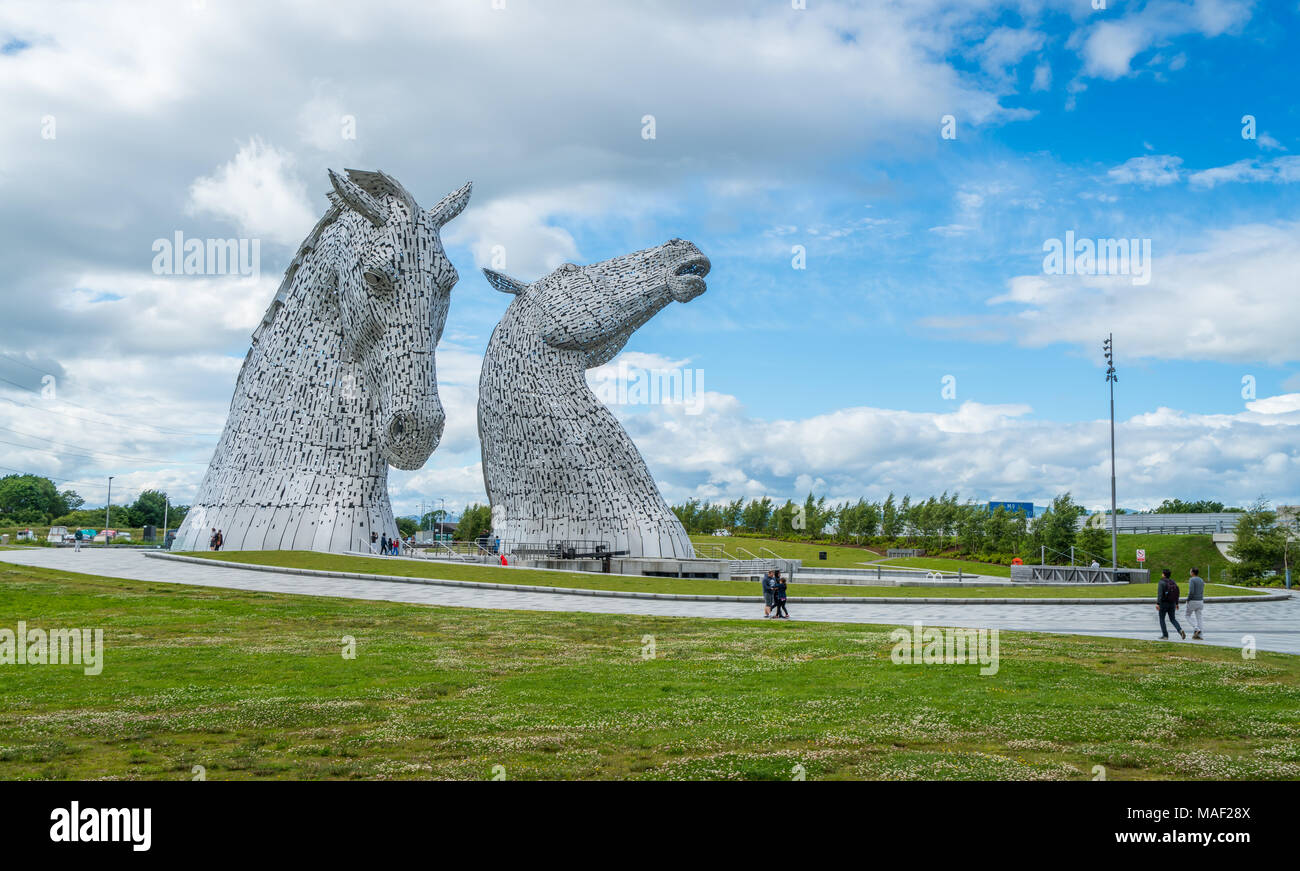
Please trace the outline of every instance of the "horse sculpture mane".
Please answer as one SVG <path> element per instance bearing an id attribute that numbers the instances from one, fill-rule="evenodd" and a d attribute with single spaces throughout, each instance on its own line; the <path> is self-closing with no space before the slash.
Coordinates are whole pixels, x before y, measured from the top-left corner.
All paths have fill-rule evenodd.
<path id="1" fill-rule="evenodd" d="M 434 351 L 443 329 L 456 272 L 443 251 L 438 230 L 469 202 L 469 183 L 424 212 L 404 187 L 382 172 L 347 170 L 345 175 L 331 174 L 330 207 L 300 246 L 255 333 L 236 382 L 227 422 L 190 512 L 178 532 L 176 550 L 205 548 L 212 530 L 221 530 L 228 549 L 303 549 L 341 551 L 368 549 L 371 535 L 398 535 L 387 492 L 387 467 L 419 468 L 437 446 L 445 419 L 437 390 Z"/>
<path id="2" fill-rule="evenodd" d="M 664 501 L 644 461 L 625 430 L 586 384 L 585 370 L 613 359 L 634 331 L 672 301 L 687 302 L 704 291 L 709 262 L 693 244 L 675 239 L 668 244 L 583 267 L 569 263 L 531 285 L 490 270 L 484 270 L 492 287 L 516 296 L 494 331 L 485 356 L 479 387 L 478 421 L 485 485 L 491 504 L 494 533 L 511 545 L 589 542 L 636 557 L 690 558 L 695 555 L 688 536 Z"/>

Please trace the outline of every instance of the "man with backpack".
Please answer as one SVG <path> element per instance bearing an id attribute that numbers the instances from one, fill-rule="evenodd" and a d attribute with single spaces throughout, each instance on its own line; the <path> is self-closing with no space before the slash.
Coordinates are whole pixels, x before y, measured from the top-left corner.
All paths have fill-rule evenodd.
<path id="1" fill-rule="evenodd" d="M 1194 640 L 1203 640 L 1204 584 L 1204 580 L 1200 577 L 1198 568 L 1192 568 L 1189 580 L 1189 591 L 1186 603 L 1186 615 L 1194 631 L 1192 636 Z"/>
<path id="2" fill-rule="evenodd" d="M 1171 576 L 1170 569 L 1163 569 L 1162 577 L 1157 586 L 1157 605 L 1161 630 L 1161 640 L 1168 640 L 1169 636 L 1166 625 L 1166 616 L 1170 620 L 1181 638 L 1185 639 L 1186 635 L 1176 618 L 1176 610 L 1179 604 L 1180 592 L 1178 586 Z"/>

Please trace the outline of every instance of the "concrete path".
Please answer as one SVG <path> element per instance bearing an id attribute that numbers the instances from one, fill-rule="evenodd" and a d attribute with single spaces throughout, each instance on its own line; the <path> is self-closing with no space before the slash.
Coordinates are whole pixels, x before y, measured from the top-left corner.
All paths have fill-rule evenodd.
<path id="1" fill-rule="evenodd" d="M 615 598 L 449 587 L 355 579 L 334 579 L 149 559 L 140 552 L 114 549 L 83 550 L 80 555 L 69 549 L 33 548 L 0 552 L 0 561 L 111 577 L 225 588 L 428 604 L 457 607 L 719 618 L 762 618 L 758 604 Z M 1020 630 L 1157 640 L 1158 626 L 1154 605 L 983 605 L 862 603 L 806 605 L 791 609 L 796 620 L 907 625 L 919 620 L 927 625 Z M 1207 639 L 1203 642 L 1179 641 L 1175 634 L 1171 643 L 1241 646 L 1243 636 L 1253 636 L 1257 649 L 1300 654 L 1300 599 L 1283 601 L 1210 604 L 1206 606 Z"/>

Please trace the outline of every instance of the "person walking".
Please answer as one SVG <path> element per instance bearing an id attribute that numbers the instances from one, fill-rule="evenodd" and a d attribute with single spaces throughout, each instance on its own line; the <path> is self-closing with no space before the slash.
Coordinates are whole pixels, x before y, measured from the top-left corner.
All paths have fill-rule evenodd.
<path id="1" fill-rule="evenodd" d="M 370 535 L 370 554 L 378 554 L 378 539 L 379 537 L 377 532 L 372 531 Z"/>
<path id="2" fill-rule="evenodd" d="M 1157 604 L 1162 640 L 1168 640 L 1169 636 L 1166 625 L 1166 616 L 1170 620 L 1182 639 L 1186 639 L 1186 634 L 1182 629 L 1176 618 L 1176 612 L 1179 601 L 1180 593 L 1177 583 L 1172 579 L 1170 569 L 1163 569 L 1162 577 L 1157 586 Z"/>
<path id="3" fill-rule="evenodd" d="M 211 528 L 209 543 L 209 549 L 215 551 L 217 548 L 217 532 L 216 528 Z"/>
<path id="4" fill-rule="evenodd" d="M 781 578 L 779 570 L 774 573 L 774 578 L 772 583 L 774 595 L 774 601 L 776 608 L 775 617 L 782 619 L 789 619 L 789 615 L 786 609 L 787 592 L 787 584 L 785 580 Z"/>
<path id="5" fill-rule="evenodd" d="M 1186 602 L 1186 615 L 1193 630 L 1193 640 L 1203 640 L 1204 583 L 1204 581 L 1199 575 L 1199 568 L 1192 567 L 1190 575 L 1188 595 Z"/>
<path id="6" fill-rule="evenodd" d="M 220 551 L 224 544 L 224 536 L 222 530 L 218 529 L 216 533 L 215 546 L 215 551 Z"/>
<path id="7" fill-rule="evenodd" d="M 79 554 L 83 539 L 83 533 L 79 528 L 74 535 L 74 552 Z"/>
<path id="8" fill-rule="evenodd" d="M 764 617 L 769 619 L 772 615 L 772 608 L 774 604 L 774 600 L 775 592 L 772 586 L 774 575 L 772 570 L 768 570 L 762 579 L 762 587 L 764 603 Z"/>

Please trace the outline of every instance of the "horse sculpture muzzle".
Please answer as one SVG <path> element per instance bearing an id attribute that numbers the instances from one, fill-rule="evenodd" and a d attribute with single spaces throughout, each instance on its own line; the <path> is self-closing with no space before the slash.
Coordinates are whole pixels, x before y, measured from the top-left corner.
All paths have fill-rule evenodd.
<path id="1" fill-rule="evenodd" d="M 379 449 L 390 466 L 405 470 L 419 469 L 438 446 L 445 426 L 445 414 L 439 398 L 435 397 L 417 405 L 392 410 L 383 415 Z"/>
<path id="2" fill-rule="evenodd" d="M 682 252 L 681 259 L 667 271 L 666 282 L 673 299 L 679 302 L 688 302 L 703 293 L 708 288 L 704 279 L 711 269 L 710 260 L 690 242 L 679 242 Z"/>

